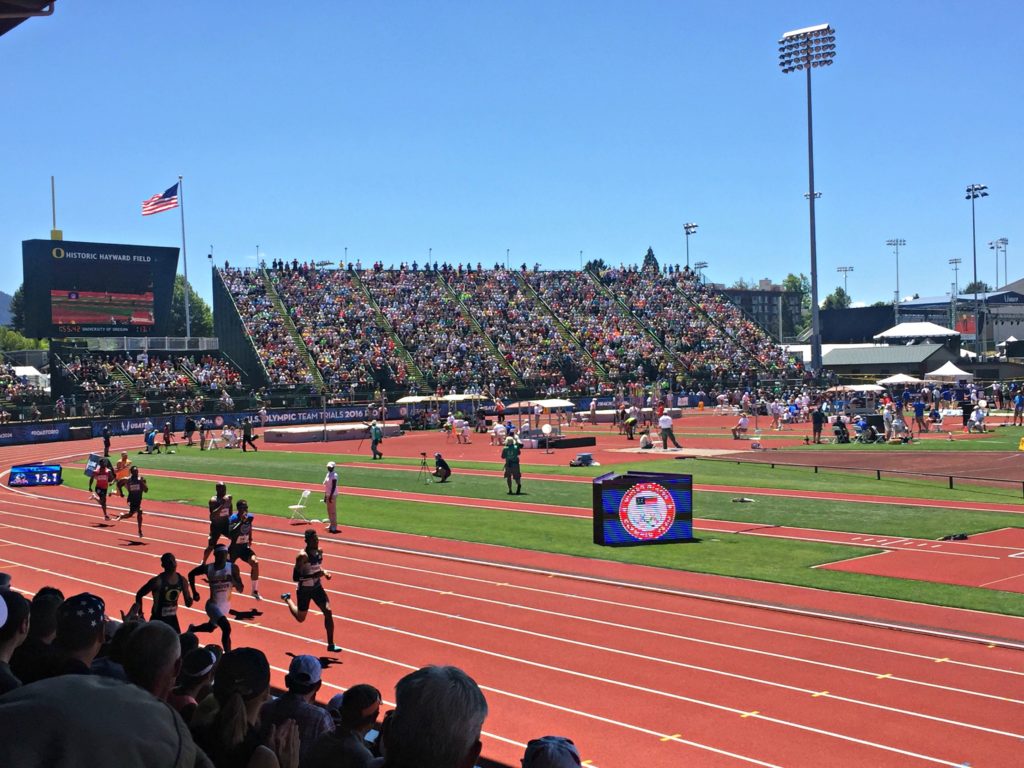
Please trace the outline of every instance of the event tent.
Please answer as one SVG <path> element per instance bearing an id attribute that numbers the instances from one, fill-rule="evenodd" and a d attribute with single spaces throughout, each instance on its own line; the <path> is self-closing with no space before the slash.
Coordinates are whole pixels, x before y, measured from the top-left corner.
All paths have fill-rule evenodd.
<path id="1" fill-rule="evenodd" d="M 894 339 L 952 337 L 960 337 L 960 333 L 953 329 L 945 328 L 932 322 L 903 322 L 872 337 L 877 340 Z"/>
<path id="2" fill-rule="evenodd" d="M 877 384 L 882 385 L 909 384 L 916 384 L 923 383 L 923 380 L 903 373 L 899 373 L 877 381 Z"/>
<path id="3" fill-rule="evenodd" d="M 949 381 L 953 382 L 961 380 L 969 380 L 974 378 L 973 374 L 962 370 L 955 365 L 952 361 L 948 361 L 944 365 L 937 369 L 926 374 L 927 379 L 942 381 Z"/>

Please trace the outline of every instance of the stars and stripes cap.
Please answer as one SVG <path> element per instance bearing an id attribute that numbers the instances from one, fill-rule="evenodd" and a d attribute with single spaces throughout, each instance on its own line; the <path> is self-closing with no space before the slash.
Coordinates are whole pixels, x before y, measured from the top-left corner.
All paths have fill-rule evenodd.
<path id="1" fill-rule="evenodd" d="M 161 194 L 156 194 L 142 202 L 142 215 L 146 216 L 179 207 L 179 199 L 178 194 L 179 184 L 177 183 Z"/>
<path id="2" fill-rule="evenodd" d="M 59 639 L 74 642 L 79 639 L 91 637 L 95 635 L 97 628 L 103 626 L 105 621 L 105 603 L 102 598 L 90 593 L 81 593 L 68 598 L 63 602 L 58 610 L 58 619 L 57 634 Z"/>

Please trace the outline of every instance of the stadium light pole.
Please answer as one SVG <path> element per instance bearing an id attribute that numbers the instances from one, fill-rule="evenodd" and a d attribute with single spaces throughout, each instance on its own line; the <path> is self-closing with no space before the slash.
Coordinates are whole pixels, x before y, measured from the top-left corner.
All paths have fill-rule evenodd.
<path id="1" fill-rule="evenodd" d="M 690 265 L 689 246 L 689 239 L 691 235 L 695 234 L 698 228 L 697 224 L 692 222 L 684 224 L 684 228 L 686 245 L 686 265 L 688 269 Z"/>
<path id="2" fill-rule="evenodd" d="M 976 231 L 975 199 L 988 197 L 987 186 L 982 184 L 972 184 L 967 186 L 965 198 L 971 200 L 972 224 L 973 281 L 974 287 L 975 319 L 975 353 L 981 355 L 980 312 L 980 307 L 978 293 Z"/>
<path id="3" fill-rule="evenodd" d="M 1008 271 L 1006 257 L 1006 250 L 1008 243 L 1008 239 L 1003 237 L 989 243 L 989 248 L 995 251 L 996 263 L 996 283 L 995 288 L 999 287 L 999 254 L 1001 248 L 1004 258 L 1004 282 L 1009 282 Z"/>
<path id="4" fill-rule="evenodd" d="M 837 272 L 842 273 L 844 281 L 844 292 L 848 297 L 847 278 L 849 273 L 854 271 L 854 266 L 841 266 L 837 268 Z"/>
<path id="5" fill-rule="evenodd" d="M 510 272 L 510 249 L 506 248 L 506 270 Z"/>
<path id="6" fill-rule="evenodd" d="M 699 261 L 694 263 L 694 268 L 698 275 L 700 280 L 703 281 L 704 279 L 703 270 L 708 267 L 708 263 L 705 261 Z"/>
<path id="7" fill-rule="evenodd" d="M 896 261 L 895 267 L 896 279 L 896 287 L 894 307 L 894 316 L 895 324 L 899 323 L 900 280 L 899 259 L 899 248 L 906 245 L 906 240 L 899 238 L 894 238 L 886 241 L 886 245 L 893 248 Z"/>
<path id="8" fill-rule="evenodd" d="M 958 282 L 958 272 L 959 266 L 962 262 L 962 259 L 958 258 L 952 258 L 947 261 L 954 268 L 954 299 L 958 294 L 959 289 Z"/>
<path id="9" fill-rule="evenodd" d="M 779 41 L 779 65 L 784 74 L 799 71 L 806 71 L 808 157 L 809 184 L 807 196 L 809 207 L 810 235 L 810 257 L 812 313 L 811 365 L 816 375 L 820 373 L 822 362 L 820 318 L 818 298 L 815 208 L 816 197 L 814 181 L 812 100 L 811 75 L 812 69 L 831 65 L 835 56 L 835 31 L 828 23 L 786 32 Z"/>
<path id="10" fill-rule="evenodd" d="M 579 252 L 580 266 L 582 272 L 583 269 L 583 252 L 582 248 Z"/>

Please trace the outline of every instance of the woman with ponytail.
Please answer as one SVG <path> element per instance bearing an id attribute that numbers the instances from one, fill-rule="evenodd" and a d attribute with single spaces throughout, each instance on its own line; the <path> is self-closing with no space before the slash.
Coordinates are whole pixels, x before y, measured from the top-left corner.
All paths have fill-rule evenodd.
<path id="1" fill-rule="evenodd" d="M 216 668 L 211 698 L 201 703 L 194 717 L 192 725 L 196 740 L 218 768 L 297 768 L 299 751 L 298 729 L 294 721 L 288 721 L 272 730 L 264 743 L 259 739 L 259 710 L 269 697 L 270 666 L 263 652 L 253 648 L 240 648 L 224 654 Z"/>

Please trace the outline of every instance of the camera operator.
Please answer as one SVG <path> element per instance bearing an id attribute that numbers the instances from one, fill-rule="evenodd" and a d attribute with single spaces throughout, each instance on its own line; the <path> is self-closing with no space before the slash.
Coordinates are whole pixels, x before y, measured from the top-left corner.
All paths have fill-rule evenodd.
<path id="1" fill-rule="evenodd" d="M 435 464 L 434 477 L 439 478 L 439 483 L 445 483 L 452 474 L 452 470 L 442 456 L 440 452 L 434 454 Z"/>

